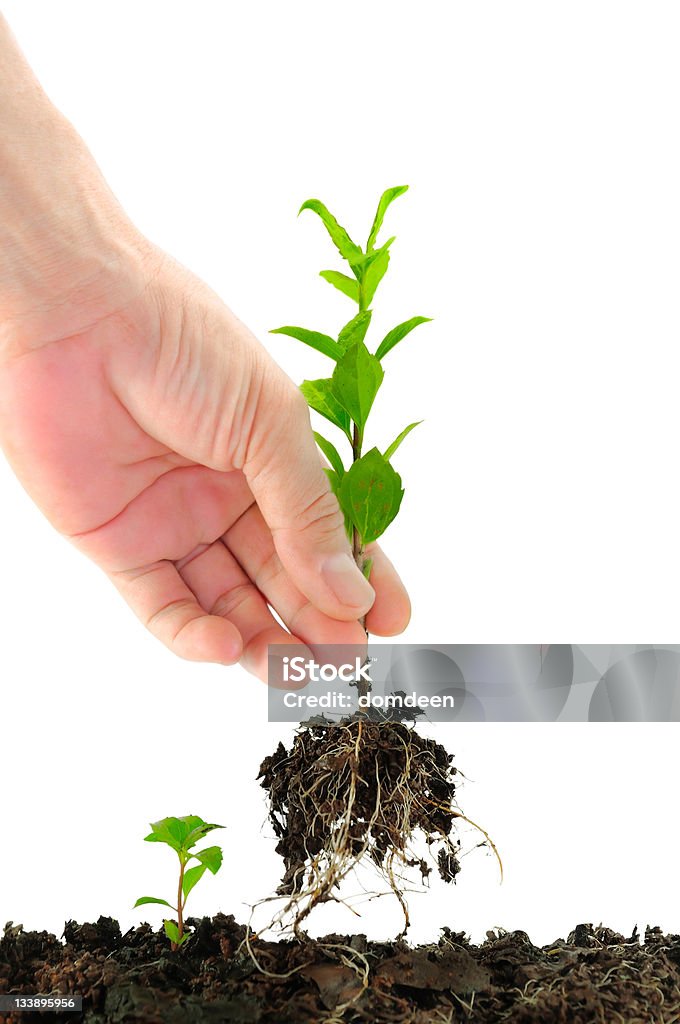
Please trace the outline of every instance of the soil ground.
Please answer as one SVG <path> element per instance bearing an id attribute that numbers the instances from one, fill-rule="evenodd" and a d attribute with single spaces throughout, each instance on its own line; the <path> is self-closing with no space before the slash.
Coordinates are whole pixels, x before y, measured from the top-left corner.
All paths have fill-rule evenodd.
<path id="1" fill-rule="evenodd" d="M 196 934 L 184 947 L 172 954 L 163 933 L 143 924 L 122 936 L 117 921 L 101 917 L 96 924 L 67 922 L 61 941 L 48 932 L 26 932 L 10 923 L 0 941 L 0 993 L 82 994 L 84 1013 L 0 1014 L 0 1024 L 11 1021 L 87 1022 L 91 1024 L 218 1024 L 337 1024 L 341 1021 L 377 1024 L 442 1024 L 509 1021 L 513 1024 L 669 1024 L 680 1021 L 680 935 L 665 935 L 653 928 L 626 938 L 604 927 L 580 925 L 567 937 L 539 949 L 524 932 L 490 933 L 481 946 L 470 945 L 463 934 L 445 929 L 436 945 L 413 948 L 403 941 L 370 943 L 362 936 L 330 936 L 318 941 L 253 943 L 260 965 L 276 978 L 259 971 L 242 945 L 245 932 L 231 917 L 219 914 L 214 918 L 188 919 Z"/>

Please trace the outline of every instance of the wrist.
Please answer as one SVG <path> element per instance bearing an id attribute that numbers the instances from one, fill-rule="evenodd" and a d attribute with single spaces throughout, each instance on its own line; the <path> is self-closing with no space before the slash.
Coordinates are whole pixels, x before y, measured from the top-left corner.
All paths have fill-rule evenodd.
<path id="1" fill-rule="evenodd" d="M 87 148 L 68 121 L 54 108 L 33 77 L 0 16 L 0 91 L 11 100 L 0 109 L 0 347 L 2 351 L 32 348 L 78 332 L 119 307 L 141 286 L 153 248 L 134 228 L 107 187 Z"/>

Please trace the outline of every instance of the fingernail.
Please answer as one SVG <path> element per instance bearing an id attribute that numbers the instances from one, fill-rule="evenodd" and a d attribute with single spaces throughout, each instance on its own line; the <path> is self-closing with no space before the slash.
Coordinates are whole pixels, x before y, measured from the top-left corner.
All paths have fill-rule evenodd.
<path id="1" fill-rule="evenodd" d="M 358 568 L 350 554 L 336 554 L 328 558 L 324 563 L 321 570 L 322 576 L 340 603 L 363 612 L 370 608 L 375 598 L 375 592 Z"/>

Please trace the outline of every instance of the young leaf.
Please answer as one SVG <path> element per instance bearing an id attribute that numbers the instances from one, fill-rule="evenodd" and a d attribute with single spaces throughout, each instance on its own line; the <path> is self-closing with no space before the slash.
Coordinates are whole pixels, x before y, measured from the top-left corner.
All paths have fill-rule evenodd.
<path id="1" fill-rule="evenodd" d="M 384 376 L 379 360 L 370 353 L 363 342 L 358 342 L 350 347 L 343 355 L 336 365 L 331 379 L 333 394 L 362 431 Z"/>
<path id="2" fill-rule="evenodd" d="M 185 931 L 181 939 L 177 943 L 178 948 L 180 947 L 190 939 L 193 933 L 187 932 Z"/>
<path id="3" fill-rule="evenodd" d="M 186 870 L 183 877 L 182 887 L 184 898 L 186 899 L 191 891 L 201 878 L 206 870 L 206 865 L 200 864 Z"/>
<path id="4" fill-rule="evenodd" d="M 364 576 L 368 581 L 370 578 L 370 574 L 373 564 L 373 558 L 367 558 L 363 564 L 362 571 Z"/>
<path id="5" fill-rule="evenodd" d="M 181 850 L 183 840 L 187 834 L 187 830 L 179 819 L 175 817 L 169 817 L 150 824 L 152 831 L 149 835 L 145 837 L 145 841 L 152 842 L 163 842 L 178 852 Z"/>
<path id="6" fill-rule="evenodd" d="M 351 544 L 353 534 L 353 525 L 351 519 L 349 519 L 342 506 L 339 495 L 341 483 L 341 479 L 335 469 L 325 468 L 324 471 L 328 477 L 332 492 L 338 499 L 344 517 L 346 534 Z"/>
<path id="7" fill-rule="evenodd" d="M 379 538 L 398 513 L 404 491 L 401 485 L 401 479 L 377 448 L 374 448 L 352 465 L 343 478 L 340 487 L 339 499 L 344 512 L 352 521 L 365 545 Z"/>
<path id="8" fill-rule="evenodd" d="M 363 286 L 364 302 L 367 307 L 371 304 L 375 293 L 380 282 L 386 273 L 389 263 L 389 252 L 387 247 L 383 247 L 375 253 L 367 263 L 364 271 Z"/>
<path id="9" fill-rule="evenodd" d="M 421 324 L 427 322 L 431 322 L 432 318 L 418 316 L 400 324 L 394 328 L 386 335 L 375 353 L 378 359 L 382 359 L 392 348 L 416 327 Z"/>
<path id="10" fill-rule="evenodd" d="M 351 263 L 362 255 L 362 249 L 353 242 L 344 228 L 339 225 L 335 217 L 331 214 L 323 203 L 316 199 L 309 199 L 303 203 L 299 210 L 298 215 L 305 209 L 309 209 L 318 214 L 325 226 L 333 242 L 344 259 Z"/>
<path id="11" fill-rule="evenodd" d="M 339 334 L 337 343 L 342 352 L 346 351 L 351 345 L 364 340 L 371 320 L 372 314 L 371 310 L 366 310 L 359 313 L 343 327 Z"/>
<path id="12" fill-rule="evenodd" d="M 194 820 L 199 824 L 195 824 L 191 831 L 185 840 L 184 849 L 189 850 L 198 842 L 213 830 L 225 828 L 218 824 L 205 823 L 201 818 L 195 818 Z"/>
<path id="13" fill-rule="evenodd" d="M 212 846 L 196 853 L 195 857 L 202 863 L 200 864 L 215 874 L 218 872 L 222 864 L 223 857 L 223 853 L 221 848 L 217 846 Z"/>
<path id="14" fill-rule="evenodd" d="M 306 380 L 300 385 L 300 389 L 309 406 L 342 430 L 351 441 L 350 422 L 348 413 L 338 401 L 333 392 L 331 385 L 331 379 L 319 379 L 317 380 Z"/>
<path id="15" fill-rule="evenodd" d="M 387 189 L 380 198 L 378 206 L 366 247 L 366 252 L 371 252 L 376 242 L 378 233 L 382 225 L 385 213 L 392 201 L 404 193 L 408 190 L 408 186 L 400 186 Z"/>
<path id="16" fill-rule="evenodd" d="M 320 272 L 320 276 L 326 280 L 339 290 L 359 304 L 359 285 L 358 281 L 340 272 L 333 270 L 325 270 Z"/>
<path id="17" fill-rule="evenodd" d="M 338 343 L 334 339 L 327 335 L 300 327 L 290 326 L 285 326 L 270 331 L 269 333 L 287 335 L 300 341 L 336 361 L 342 353 L 342 349 Z"/>
<path id="18" fill-rule="evenodd" d="M 395 439 L 385 452 L 384 455 L 385 460 L 389 461 L 405 438 L 410 432 L 413 429 L 424 421 L 417 421 L 408 425 Z"/>
<path id="19" fill-rule="evenodd" d="M 135 908 L 142 905 L 149 904 L 158 904 L 166 906 L 173 910 L 175 909 L 170 903 L 163 899 L 144 896 L 146 897 L 139 898 L 134 905 L 134 909 Z"/>
<path id="20" fill-rule="evenodd" d="M 180 941 L 178 927 L 173 921 L 168 920 L 164 920 L 164 930 L 167 937 L 172 942 L 179 945 Z"/>
<path id="21" fill-rule="evenodd" d="M 341 458 L 335 446 L 318 432 L 314 432 L 314 436 L 317 444 L 330 463 L 338 477 L 341 478 L 344 474 L 344 466 Z"/>

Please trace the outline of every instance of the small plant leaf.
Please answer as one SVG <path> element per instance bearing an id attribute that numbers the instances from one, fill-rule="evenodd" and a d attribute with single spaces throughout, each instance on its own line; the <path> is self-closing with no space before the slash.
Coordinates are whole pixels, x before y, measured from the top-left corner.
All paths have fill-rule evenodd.
<path id="1" fill-rule="evenodd" d="M 339 497 L 341 506 L 356 528 L 364 544 L 369 543 L 379 538 L 398 513 L 404 491 L 401 485 L 401 479 L 377 448 L 373 448 L 352 465 L 341 481 Z"/>
<path id="2" fill-rule="evenodd" d="M 185 931 L 181 939 L 177 942 L 177 946 L 180 947 L 184 945 L 192 936 L 193 933 Z"/>
<path id="3" fill-rule="evenodd" d="M 358 342 L 350 347 L 337 363 L 332 376 L 332 386 L 333 394 L 355 423 L 363 430 L 374 400 L 382 382 L 384 374 L 379 360 L 370 353 L 363 342 Z"/>
<path id="4" fill-rule="evenodd" d="M 416 327 L 421 324 L 427 322 L 431 322 L 432 318 L 419 316 L 410 319 L 400 324 L 394 328 L 386 335 L 375 353 L 378 359 L 381 359 L 407 335 Z"/>
<path id="5" fill-rule="evenodd" d="M 202 866 L 206 867 L 211 873 L 216 874 L 219 870 L 222 864 L 223 858 L 223 853 L 221 848 L 217 846 L 213 846 L 197 852 L 194 856 L 200 861 Z"/>
<path id="6" fill-rule="evenodd" d="M 357 280 L 335 270 L 325 270 L 320 272 L 320 276 L 357 303 L 360 301 L 359 294 L 359 284 Z"/>
<path id="7" fill-rule="evenodd" d="M 175 909 L 170 903 L 163 899 L 152 897 L 144 896 L 146 897 L 139 898 L 134 905 L 134 909 L 135 908 L 142 905 L 149 904 L 158 904 L 166 906 L 173 910 Z"/>
<path id="8" fill-rule="evenodd" d="M 339 334 L 337 343 L 342 353 L 354 344 L 360 341 L 364 341 L 371 320 L 372 314 L 371 310 L 366 310 L 359 313 L 343 327 Z"/>
<path id="9" fill-rule="evenodd" d="M 408 425 L 395 439 L 385 452 L 384 455 L 385 460 L 389 461 L 407 435 L 418 425 L 424 421 L 417 421 Z"/>
<path id="10" fill-rule="evenodd" d="M 370 574 L 373 564 L 373 558 L 367 558 L 363 564 L 362 571 L 364 576 L 368 581 L 370 578 Z"/>
<path id="11" fill-rule="evenodd" d="M 179 945 L 180 941 L 178 927 L 173 921 L 168 920 L 164 920 L 164 929 L 166 937 L 172 942 Z"/>
<path id="12" fill-rule="evenodd" d="M 353 525 L 351 519 L 349 519 L 341 504 L 339 495 L 341 480 L 336 471 L 325 467 L 324 471 L 328 477 L 332 492 L 337 498 L 344 517 L 346 533 L 351 544 L 353 534 Z"/>
<path id="13" fill-rule="evenodd" d="M 341 458 L 335 446 L 318 432 L 314 432 L 314 436 L 317 444 L 330 463 L 338 477 L 341 478 L 344 474 L 344 466 Z"/>
<path id="14" fill-rule="evenodd" d="M 151 824 L 152 833 L 145 837 L 145 841 L 152 842 L 161 842 L 168 845 L 177 852 L 181 851 L 183 841 L 188 831 L 177 817 L 167 817 Z"/>
<path id="15" fill-rule="evenodd" d="M 306 380 L 300 385 L 300 389 L 310 407 L 342 430 L 351 441 L 350 426 L 350 419 L 348 413 L 339 402 L 333 391 L 331 379 L 319 379 L 317 380 Z"/>
<path id="16" fill-rule="evenodd" d="M 398 197 L 403 194 L 408 190 L 408 186 L 398 186 L 386 189 L 380 199 L 366 247 L 366 252 L 371 252 L 374 246 L 384 218 L 386 211 L 391 203 Z"/>
<path id="17" fill-rule="evenodd" d="M 336 361 L 342 353 L 342 347 L 331 337 L 325 334 L 293 326 L 284 326 L 277 329 L 272 330 L 268 333 L 287 335 L 300 341 Z"/>
<path id="18" fill-rule="evenodd" d="M 211 832 L 217 829 L 222 829 L 225 827 L 218 824 L 204 822 L 201 818 L 194 819 L 196 823 L 186 838 L 184 846 L 184 850 L 189 850 L 198 842 Z"/>
<path id="19" fill-rule="evenodd" d="M 360 247 L 354 243 L 346 231 L 337 221 L 324 204 L 317 199 L 309 199 L 303 203 L 299 210 L 298 215 L 305 209 L 310 209 L 320 217 L 326 228 L 333 242 L 344 259 L 351 263 L 363 255 Z"/>
<path id="20" fill-rule="evenodd" d="M 363 287 L 364 302 L 367 307 L 370 306 L 378 286 L 387 271 L 389 263 L 389 252 L 387 247 L 385 246 L 372 255 L 369 262 L 367 262 L 364 270 Z"/>
<path id="21" fill-rule="evenodd" d="M 193 888 L 200 880 L 207 868 L 205 864 L 200 864 L 187 869 L 184 874 L 182 884 L 182 888 L 185 900 Z"/>

